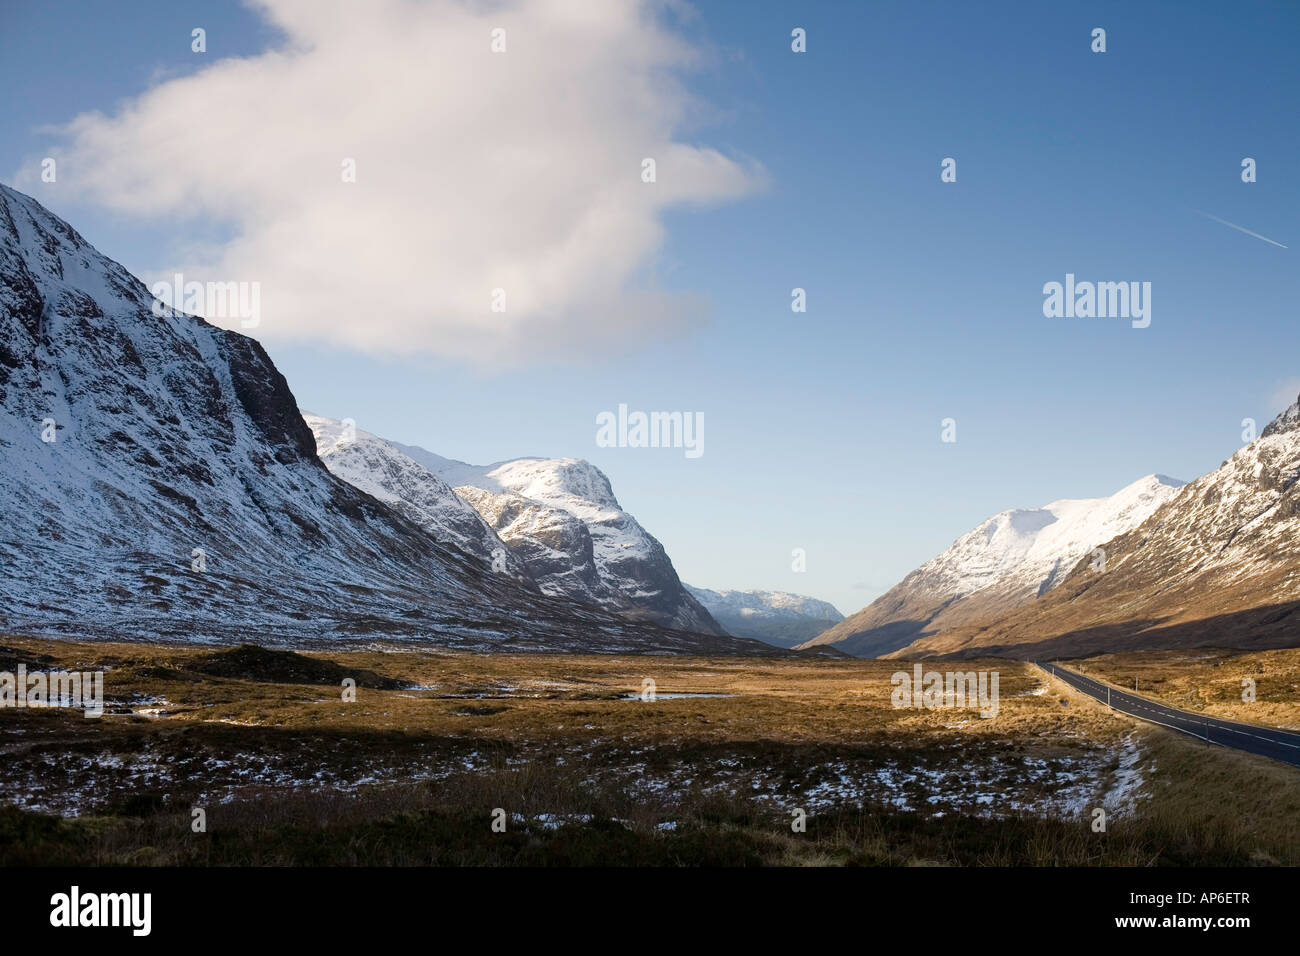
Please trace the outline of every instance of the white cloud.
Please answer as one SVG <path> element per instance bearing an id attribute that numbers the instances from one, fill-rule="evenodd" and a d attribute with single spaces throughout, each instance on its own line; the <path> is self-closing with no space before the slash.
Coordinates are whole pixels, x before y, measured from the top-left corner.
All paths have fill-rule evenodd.
<path id="1" fill-rule="evenodd" d="M 179 271 L 192 280 L 260 282 L 262 320 L 254 334 L 269 341 L 310 339 L 382 354 L 419 353 L 502 365 L 565 353 L 592 354 L 672 332 L 705 316 L 707 299 L 662 291 L 652 276 L 667 206 L 732 200 L 762 187 L 764 173 L 756 163 L 674 140 L 697 106 L 681 79 L 702 54 L 668 25 L 661 5 L 625 0 L 521 0 L 491 3 L 325 0 L 262 0 L 255 5 L 286 34 L 287 43 L 258 57 L 218 60 L 191 76 L 164 80 L 111 115 L 84 114 L 64 128 L 60 183 L 115 211 L 162 221 L 189 218 L 227 223 L 234 238 L 199 251 L 179 246 L 160 276 Z M 491 30 L 506 29 L 507 53 L 491 53 Z M 642 158 L 657 162 L 657 183 L 641 182 Z M 341 182 L 343 158 L 356 159 L 357 183 Z M 506 313 L 490 311 L 494 288 L 506 290 Z"/>

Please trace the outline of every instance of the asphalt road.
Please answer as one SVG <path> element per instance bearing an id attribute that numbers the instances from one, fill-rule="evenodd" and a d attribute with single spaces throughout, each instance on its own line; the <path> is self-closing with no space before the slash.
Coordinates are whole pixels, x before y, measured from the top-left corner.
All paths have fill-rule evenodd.
<path id="1" fill-rule="evenodd" d="M 1104 703 L 1108 701 L 1114 710 L 1220 745 L 1300 766 L 1300 733 L 1243 724 L 1169 707 L 1104 684 L 1055 663 L 1036 662 L 1037 666 L 1080 691 Z"/>

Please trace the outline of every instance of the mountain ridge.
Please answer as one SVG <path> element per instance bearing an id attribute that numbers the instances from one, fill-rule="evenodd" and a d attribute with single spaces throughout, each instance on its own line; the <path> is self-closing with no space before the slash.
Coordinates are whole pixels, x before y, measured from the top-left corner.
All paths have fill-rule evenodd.
<path id="1" fill-rule="evenodd" d="M 1051 591 L 1080 558 L 1146 518 L 1155 508 L 1178 493 L 1185 483 L 1155 473 L 1136 480 L 1108 497 L 1085 499 L 1061 499 L 1034 509 L 1008 509 L 993 515 L 956 540 L 948 549 L 921 565 L 870 605 L 799 647 L 806 648 L 828 643 L 857 656 L 881 656 L 901 650 L 931 632 L 991 619 Z"/>
<path id="2" fill-rule="evenodd" d="M 1261 648 L 1295 646 L 1293 615 L 1300 609 L 1300 456 L 1300 396 L 1252 442 L 1240 448 L 1218 468 L 1188 484 L 1136 526 L 1107 543 L 1103 567 L 1081 559 L 1058 586 L 1041 599 L 980 625 L 930 634 L 890 656 L 934 656 L 965 657 L 993 654 L 1026 658 L 1082 656 L 1113 651 L 1198 646 Z"/>
<path id="3" fill-rule="evenodd" d="M 646 620 L 666 627 L 716 634 L 727 633 L 682 584 L 662 544 L 620 505 L 607 475 L 585 459 L 526 457 L 477 466 L 438 455 L 420 447 L 380 438 L 393 452 L 388 463 L 373 462 L 374 470 L 385 469 L 387 478 L 349 474 L 363 483 L 394 482 L 395 462 L 402 460 L 413 463 L 473 508 L 543 592 L 589 603 L 634 619 Z"/>

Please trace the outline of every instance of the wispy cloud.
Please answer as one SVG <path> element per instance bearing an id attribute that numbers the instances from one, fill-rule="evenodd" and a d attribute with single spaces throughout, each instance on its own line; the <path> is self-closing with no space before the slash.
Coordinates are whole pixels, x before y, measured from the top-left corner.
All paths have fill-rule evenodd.
<path id="1" fill-rule="evenodd" d="M 495 3 L 323 0 L 260 0 L 255 5 L 287 38 L 283 46 L 258 56 L 217 60 L 191 76 L 167 77 L 113 113 L 79 115 L 61 131 L 60 186 L 117 211 L 170 225 L 176 218 L 220 221 L 234 238 L 200 250 L 178 246 L 157 273 L 205 281 L 259 281 L 261 288 L 261 339 L 318 341 L 381 354 L 421 354 L 505 365 L 562 355 L 592 355 L 670 333 L 707 315 L 705 297 L 662 289 L 654 277 L 668 207 L 733 200 L 763 186 L 759 164 L 675 137 L 698 112 L 683 77 L 703 56 L 672 24 L 672 6 L 650 0 L 511 0 Z M 642 182 L 642 159 L 657 162 L 657 182 Z M 356 159 L 356 183 L 342 182 L 343 159 Z M 490 50 L 496 28 L 505 30 L 506 53 Z M 505 312 L 493 310 L 494 289 L 504 289 Z"/>

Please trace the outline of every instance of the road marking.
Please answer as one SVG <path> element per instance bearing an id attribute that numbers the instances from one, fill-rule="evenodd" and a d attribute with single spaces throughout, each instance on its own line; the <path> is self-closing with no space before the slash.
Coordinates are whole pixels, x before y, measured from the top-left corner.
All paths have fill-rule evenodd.
<path id="1" fill-rule="evenodd" d="M 1229 746 L 1211 739 L 1208 734 L 1211 729 L 1233 732 L 1271 744 L 1300 749 L 1300 745 L 1239 729 L 1242 725 L 1236 725 L 1214 718 L 1204 717 L 1192 712 L 1182 711 L 1116 691 L 1120 696 L 1121 704 L 1127 703 L 1131 710 L 1119 707 L 1120 712 L 1178 731 L 1197 739 L 1220 746 Z M 1052 665 L 1051 674 L 1096 700 L 1101 701 L 1100 691 L 1094 692 L 1084 685 L 1090 684 L 1098 688 L 1108 687 L 1093 679 L 1067 670 L 1057 673 Z M 1137 709 L 1190 724 L 1193 728 L 1203 730 L 1206 736 L 1196 733 L 1189 729 L 1152 718 L 1138 716 Z M 1300 734 L 1280 729 L 1253 728 L 1300 738 Z M 1261 756 L 1272 756 L 1256 753 Z"/>

